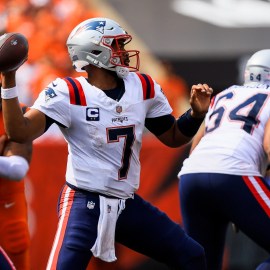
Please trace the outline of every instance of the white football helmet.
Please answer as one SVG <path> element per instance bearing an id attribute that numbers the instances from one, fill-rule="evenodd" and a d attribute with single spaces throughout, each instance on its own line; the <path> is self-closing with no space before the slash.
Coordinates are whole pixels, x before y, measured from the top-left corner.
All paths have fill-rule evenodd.
<path id="1" fill-rule="evenodd" d="M 120 78 L 124 78 L 128 75 L 129 71 L 139 71 L 139 50 L 131 50 L 123 49 L 123 46 L 130 42 L 132 38 L 119 24 L 112 20 L 107 18 L 93 18 L 82 22 L 73 29 L 67 40 L 67 45 L 70 58 L 76 71 L 80 72 L 84 72 L 84 67 L 90 64 L 102 68 L 113 71 L 115 71 Z M 131 60 L 133 64 L 129 64 Z"/>
<path id="2" fill-rule="evenodd" d="M 251 56 L 247 62 L 245 70 L 245 80 L 244 84 L 259 83 L 266 84 L 270 84 L 270 49 L 266 49 L 258 51 Z"/>

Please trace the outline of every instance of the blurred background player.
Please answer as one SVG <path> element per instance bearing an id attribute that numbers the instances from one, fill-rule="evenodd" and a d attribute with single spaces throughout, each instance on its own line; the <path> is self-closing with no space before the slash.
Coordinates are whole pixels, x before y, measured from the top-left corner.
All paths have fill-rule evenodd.
<path id="1" fill-rule="evenodd" d="M 0 102 L 0 183 L 0 244 L 13 262 L 17 270 L 30 270 L 30 256 L 29 252 L 30 244 L 30 240 L 28 227 L 27 208 L 25 193 L 25 185 L 23 179 L 26 175 L 28 171 L 32 153 L 32 142 L 23 144 L 10 141 L 5 134 L 2 113 L 2 99 Z M 26 107 L 22 105 L 22 110 L 26 112 Z"/>
<path id="2" fill-rule="evenodd" d="M 180 178 L 180 196 L 184 227 L 188 233 L 202 245 L 205 249 L 207 260 L 207 266 L 209 270 L 218 270 L 222 268 L 222 260 L 227 229 L 230 222 L 270 254 L 270 234 L 269 230 L 270 222 L 270 191 L 269 186 L 263 177 L 270 159 L 270 49 L 259 51 L 252 55 L 246 64 L 244 85 L 234 85 L 217 94 L 212 100 L 210 107 L 205 119 L 204 137 L 195 139 L 190 156 L 184 161 L 183 166 L 179 174 Z M 260 270 L 270 270 L 270 258 L 256 268 Z"/>
<path id="3" fill-rule="evenodd" d="M 186 81 L 178 74 L 175 71 L 172 64 L 167 60 L 162 60 L 161 58 L 161 64 L 164 70 L 164 74 L 163 79 L 158 82 L 161 86 L 172 108 L 172 114 L 176 117 L 177 117 L 182 114 L 188 109 L 190 105 L 189 102 L 189 93 L 190 91 Z"/>
<path id="4" fill-rule="evenodd" d="M 30 110 L 24 116 L 18 106 L 15 72 L 2 73 L 3 88 L 2 92 L 4 117 L 8 135 L 17 142 L 28 142 L 42 135 L 52 123 L 57 123 L 68 143 L 69 152 L 65 184 L 61 194 L 58 207 L 59 213 L 59 222 L 47 269 L 86 269 L 92 255 L 108 262 L 116 261 L 114 246 L 115 241 L 167 265 L 179 269 L 205 270 L 204 252 L 201 246 L 188 236 L 179 225 L 174 222 L 165 214 L 141 198 L 136 192 L 139 186 L 140 166 L 139 158 L 144 126 L 154 133 L 161 142 L 170 147 L 178 147 L 190 141 L 200 126 L 208 109 L 212 89 L 207 85 L 198 84 L 192 87 L 190 99 L 191 108 L 177 120 L 171 114 L 172 110 L 161 88 L 149 75 L 138 73 L 139 65 L 139 51 L 126 49 L 132 38 L 122 27 L 112 20 L 105 18 L 95 18 L 84 21 L 75 27 L 68 37 L 67 45 L 74 69 L 79 72 L 87 72 L 87 77 L 57 79 L 50 83 L 41 93 Z"/>
<path id="5" fill-rule="evenodd" d="M 21 86 L 22 90 L 20 94 L 20 101 L 29 106 L 30 106 L 40 93 L 38 92 L 57 76 L 61 77 L 74 74 L 74 69 L 70 66 L 68 56 L 66 52 L 65 43 L 67 37 L 73 26 L 86 19 L 100 16 L 100 12 L 93 6 L 92 1 L 86 0 L 44 0 L 40 1 L 32 0 L 0 0 L 0 33 L 11 32 L 19 32 L 27 37 L 31 48 L 28 57 L 27 63 L 25 63 L 17 74 L 17 83 Z M 57 27 L 61 24 L 61 28 Z"/>

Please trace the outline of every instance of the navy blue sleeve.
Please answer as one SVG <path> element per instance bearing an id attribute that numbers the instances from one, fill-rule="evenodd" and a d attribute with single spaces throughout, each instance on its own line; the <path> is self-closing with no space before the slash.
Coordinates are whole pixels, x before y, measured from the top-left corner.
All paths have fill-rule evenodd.
<path id="1" fill-rule="evenodd" d="M 171 128 L 174 123 L 175 123 L 175 119 L 173 115 L 170 114 L 155 118 L 146 118 L 145 121 L 145 127 L 152 133 L 157 136 L 161 135 L 162 134 Z"/>
<path id="2" fill-rule="evenodd" d="M 66 128 L 64 125 L 58 122 L 46 115 L 45 114 L 46 119 L 46 123 L 44 132 L 46 132 L 53 123 L 54 125 L 54 123 L 61 127 Z"/>

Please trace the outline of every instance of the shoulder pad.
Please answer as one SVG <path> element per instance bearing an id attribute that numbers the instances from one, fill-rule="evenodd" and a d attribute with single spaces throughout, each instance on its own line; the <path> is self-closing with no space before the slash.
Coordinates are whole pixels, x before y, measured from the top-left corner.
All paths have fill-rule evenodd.
<path id="1" fill-rule="evenodd" d="M 83 89 L 80 82 L 77 79 L 69 77 L 65 77 L 67 78 L 63 78 L 67 85 L 69 90 L 70 100 L 70 104 L 84 106 L 86 106 L 86 100 Z"/>
<path id="2" fill-rule="evenodd" d="M 153 80 L 149 75 L 140 73 L 136 73 L 138 76 L 141 82 L 143 91 L 143 96 L 144 100 L 154 98 L 155 95 L 154 82 Z"/>

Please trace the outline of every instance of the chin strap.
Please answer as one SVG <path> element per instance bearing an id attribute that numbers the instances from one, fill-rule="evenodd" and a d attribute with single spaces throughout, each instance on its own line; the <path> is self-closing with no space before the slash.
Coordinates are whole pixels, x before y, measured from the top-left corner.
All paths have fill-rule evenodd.
<path id="1" fill-rule="evenodd" d="M 116 66 L 116 70 L 117 76 L 122 79 L 123 79 L 127 77 L 129 73 L 129 69 L 125 67 Z"/>

